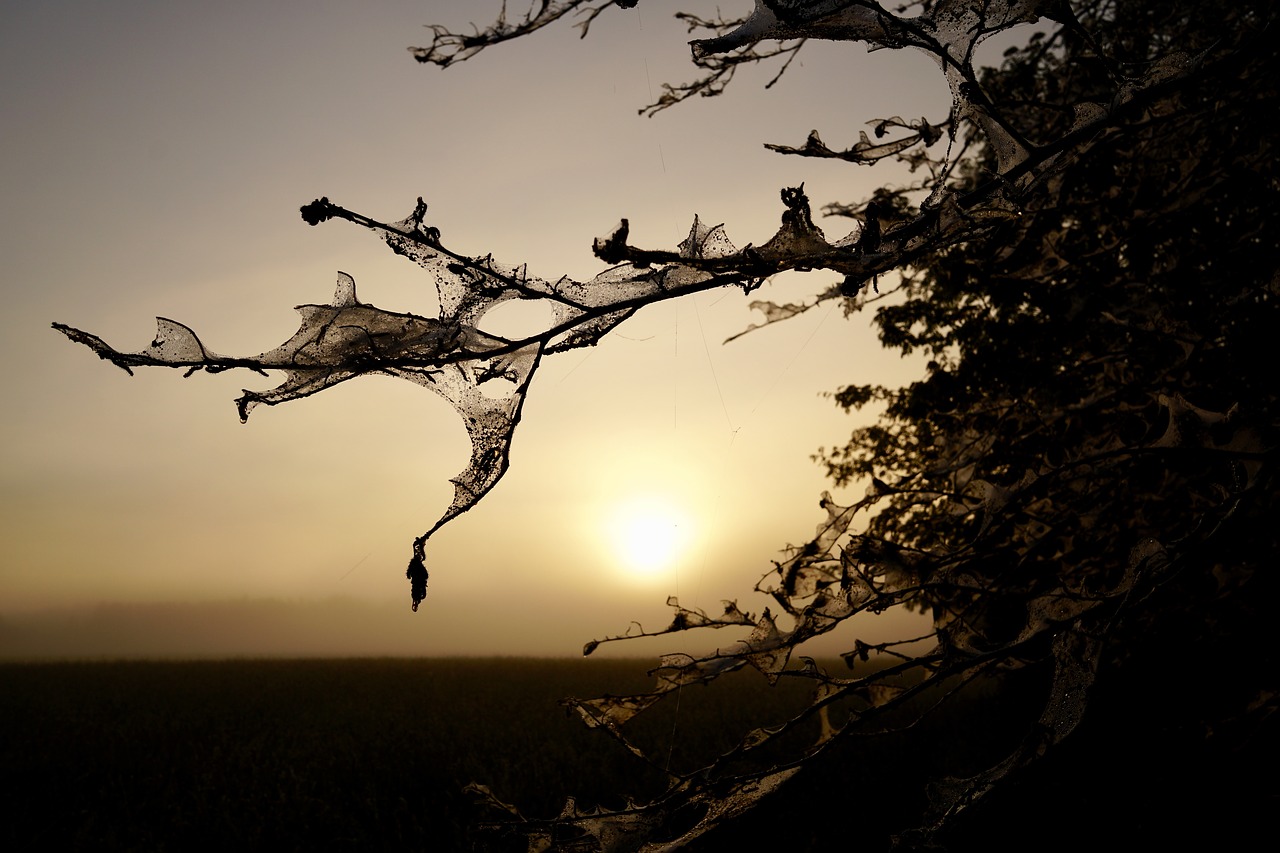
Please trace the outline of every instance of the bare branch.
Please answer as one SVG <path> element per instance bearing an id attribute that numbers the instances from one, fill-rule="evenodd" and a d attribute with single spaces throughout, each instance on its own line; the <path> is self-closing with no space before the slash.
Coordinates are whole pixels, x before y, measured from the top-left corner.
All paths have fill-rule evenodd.
<path id="1" fill-rule="evenodd" d="M 473 26 L 472 33 L 458 33 L 439 25 L 427 25 L 433 36 L 428 46 L 408 48 L 418 62 L 434 64 L 442 68 L 471 58 L 486 48 L 531 34 L 557 21 L 573 11 L 586 17 L 578 25 L 582 37 L 586 37 L 591 23 L 608 6 L 632 8 L 637 0 L 535 0 L 522 18 L 513 23 L 507 20 L 507 5 L 505 0 L 496 21 L 482 31 Z"/>

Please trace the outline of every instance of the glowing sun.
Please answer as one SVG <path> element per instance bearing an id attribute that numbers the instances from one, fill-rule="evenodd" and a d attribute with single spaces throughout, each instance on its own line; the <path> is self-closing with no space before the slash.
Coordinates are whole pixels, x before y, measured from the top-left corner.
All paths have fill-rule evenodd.
<path id="1" fill-rule="evenodd" d="M 612 548 L 624 568 L 637 575 L 650 575 L 668 568 L 679 559 L 689 538 L 689 525 L 686 517 L 671 505 L 653 499 L 629 501 L 618 506 L 610 519 L 608 537 Z"/>

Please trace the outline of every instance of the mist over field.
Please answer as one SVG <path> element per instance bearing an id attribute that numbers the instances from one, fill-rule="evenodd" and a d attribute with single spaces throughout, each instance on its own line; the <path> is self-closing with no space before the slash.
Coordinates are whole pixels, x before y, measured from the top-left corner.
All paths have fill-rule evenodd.
<path id="1" fill-rule="evenodd" d="M 348 598 L 333 598 L 317 602 L 244 599 L 202 603 L 118 603 L 79 608 L 50 609 L 0 617 L 0 658 L 17 659 L 90 658 L 207 658 L 252 656 L 289 657 L 384 655 L 417 655 L 448 652 L 443 648 L 429 649 L 421 630 L 403 620 L 396 620 L 390 608 Z"/>
<path id="2" fill-rule="evenodd" d="M 600 631 L 585 637 L 575 626 L 566 628 L 559 608 L 553 601 L 527 607 L 516 601 L 492 601 L 493 617 L 487 624 L 477 624 L 468 615 L 441 608 L 413 615 L 406 601 L 380 603 L 351 597 L 333 597 L 321 600 L 237 599 L 207 602 L 110 603 L 93 606 L 0 613 L 0 661 L 27 660 L 149 658 L 175 659 L 257 657 L 398 657 L 491 656 L 511 653 L 511 646 L 476 638 L 485 631 L 501 629 L 501 637 L 518 636 L 521 656 L 576 657 L 586 641 L 625 631 L 627 619 L 607 613 L 599 615 Z M 723 630 L 605 644 L 592 657 L 653 657 L 666 651 L 688 651 L 728 644 L 739 636 Z M 902 629 L 903 613 L 888 619 L 866 618 L 858 638 L 873 643 Z M 834 656 L 854 643 L 844 633 L 811 653 Z M 661 617 L 645 627 L 660 628 Z"/>
<path id="3" fill-rule="evenodd" d="M 50 609 L 0 616 L 0 659 L 165 658 L 423 656 L 494 654 L 493 650 L 472 642 L 460 620 L 444 611 L 415 619 L 406 604 L 375 603 L 350 597 L 335 597 L 317 601 L 244 598 L 209 602 L 112 603 L 86 607 Z M 530 654 L 572 656 L 586 639 L 547 637 L 545 632 L 531 643 Z M 518 621 L 517 615 L 504 613 L 497 619 Z"/>

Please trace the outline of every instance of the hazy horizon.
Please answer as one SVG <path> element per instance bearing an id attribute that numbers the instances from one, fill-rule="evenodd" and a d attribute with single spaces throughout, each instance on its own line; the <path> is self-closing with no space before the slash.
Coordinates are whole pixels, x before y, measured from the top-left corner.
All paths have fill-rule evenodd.
<path id="1" fill-rule="evenodd" d="M 625 630 L 626 625 L 574 640 L 570 631 L 547 629 L 558 622 L 552 614 L 504 608 L 494 618 L 527 640 L 509 652 L 476 646 L 447 614 L 432 620 L 415 619 L 407 605 L 398 606 L 342 596 L 318 600 L 240 599 L 178 602 L 106 602 L 0 613 L 0 662 L 30 662 L 68 660 L 395 657 L 507 657 L 580 658 L 583 643 Z M 658 654 L 726 646 L 745 635 L 743 630 L 716 629 L 602 644 L 591 658 L 633 658 L 652 661 Z M 866 616 L 857 635 L 865 643 L 901 639 L 901 616 Z M 848 631 L 805 646 L 803 654 L 833 658 L 853 645 Z M 644 625 L 650 631 L 665 627 L 667 622 Z"/>

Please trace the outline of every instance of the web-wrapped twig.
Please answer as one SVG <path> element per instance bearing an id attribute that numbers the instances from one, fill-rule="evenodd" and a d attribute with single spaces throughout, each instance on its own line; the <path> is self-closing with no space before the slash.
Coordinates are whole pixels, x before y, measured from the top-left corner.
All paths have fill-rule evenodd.
<path id="1" fill-rule="evenodd" d="M 508 468 L 511 443 L 527 392 L 541 358 L 596 343 L 644 305 L 730 284 L 753 290 L 765 276 L 806 263 L 809 253 L 830 255 L 830 263 L 859 267 L 856 252 L 844 259 L 813 224 L 801 188 L 783 190 L 786 207 L 780 231 L 762 247 L 737 250 L 720 226 L 707 227 L 695 217 L 688 236 L 674 251 L 641 250 L 627 244 L 626 222 L 596 242 L 596 253 L 614 265 L 588 282 L 531 277 L 526 267 L 500 264 L 490 256 L 465 256 L 442 244 L 439 230 L 425 223 L 427 205 L 421 200 L 407 219 L 386 224 L 320 199 L 302 207 L 303 218 L 311 225 L 342 218 L 375 232 L 397 253 L 418 263 L 432 278 L 440 306 L 434 319 L 384 310 L 357 300 L 354 278 L 342 272 L 331 303 L 298 306 L 303 325 L 287 342 L 253 357 L 224 356 L 208 348 L 187 325 L 161 317 L 151 346 L 137 352 L 121 352 L 90 333 L 55 323 L 54 328 L 127 371 L 146 366 L 177 368 L 189 375 L 240 368 L 256 371 L 283 370 L 287 379 L 272 391 L 246 391 L 236 402 L 243 422 L 257 405 L 272 406 L 306 397 L 357 376 L 375 374 L 401 377 L 441 395 L 460 414 L 473 449 L 468 467 L 454 479 L 455 497 L 443 515 L 415 541 L 408 572 L 414 609 L 426 594 L 426 540 L 446 522 L 471 508 L 496 485 Z M 539 301 L 551 309 L 549 327 L 516 341 L 483 331 L 485 316 L 494 306 L 515 299 Z"/>

